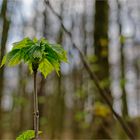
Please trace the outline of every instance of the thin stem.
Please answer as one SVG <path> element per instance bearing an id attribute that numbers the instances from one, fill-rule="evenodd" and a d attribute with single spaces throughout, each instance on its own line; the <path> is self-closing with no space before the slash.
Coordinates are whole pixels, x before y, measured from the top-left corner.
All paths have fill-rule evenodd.
<path id="1" fill-rule="evenodd" d="M 38 140 L 38 136 L 39 124 L 39 114 L 38 105 L 38 101 L 37 88 L 36 83 L 37 71 L 34 71 L 34 124 L 35 136 L 35 140 Z"/>

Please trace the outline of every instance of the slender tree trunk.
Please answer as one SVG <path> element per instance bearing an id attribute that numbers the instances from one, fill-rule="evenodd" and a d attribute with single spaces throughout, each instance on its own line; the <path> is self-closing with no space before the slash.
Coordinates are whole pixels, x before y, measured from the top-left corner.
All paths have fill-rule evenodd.
<path id="1" fill-rule="evenodd" d="M 38 97 L 40 98 L 44 98 L 45 96 L 45 88 L 46 78 L 45 80 L 42 74 L 41 76 L 41 80 L 39 85 L 40 85 L 38 92 Z M 39 103 L 38 105 L 39 109 L 39 114 L 40 120 L 44 115 L 44 103 L 40 102 Z"/>
<path id="2" fill-rule="evenodd" d="M 124 42 L 121 38 L 123 37 L 122 35 L 122 31 L 121 16 L 121 3 L 120 5 L 119 0 L 117 1 L 118 7 L 118 17 L 119 33 L 120 37 L 121 35 L 120 41 L 120 63 L 121 75 L 121 79 L 120 83 L 122 92 L 122 114 L 124 118 L 128 117 L 128 112 L 127 97 L 127 93 L 125 87 L 125 83 L 126 85 L 125 80 L 126 82 L 125 73 L 125 64 L 124 49 Z"/>
<path id="3" fill-rule="evenodd" d="M 2 31 L 0 45 L 0 62 L 1 62 L 6 50 L 6 43 L 7 41 L 9 28 L 10 22 L 7 17 L 7 5 L 8 1 L 7 0 L 3 0 L 2 3 L 0 16 L 2 17 L 2 22 L 3 24 L 1 28 Z M 4 86 L 4 72 L 5 68 L 3 66 L 0 70 L 0 121 L 2 121 L 2 113 L 3 115 L 2 111 L 1 104 L 2 97 Z M 3 129 L 1 125 L 0 127 L 0 139 L 2 139 L 3 131 Z"/>
<path id="4" fill-rule="evenodd" d="M 140 83 L 140 79 L 139 81 L 140 77 L 140 71 L 139 64 L 138 60 L 139 60 L 137 56 L 136 59 L 134 61 L 134 65 L 136 73 L 136 82 L 137 80 L 136 85 L 136 94 L 137 100 L 136 98 L 137 109 L 138 115 L 140 112 L 140 99 L 139 101 L 140 97 L 140 93 L 139 95 L 140 91 L 140 85 L 139 87 Z"/>
<path id="5" fill-rule="evenodd" d="M 38 140 L 38 136 L 39 124 L 39 116 L 38 103 L 38 99 L 37 90 L 36 79 L 37 75 L 37 71 L 34 71 L 34 124 L 35 136 L 35 140 Z"/>
<path id="6" fill-rule="evenodd" d="M 126 82 L 125 73 L 125 65 L 124 50 L 124 46 L 122 42 L 121 44 L 121 49 L 120 47 L 121 57 L 121 83 L 122 97 L 122 113 L 124 118 L 128 117 L 128 112 L 127 97 L 127 93 L 125 87 L 125 80 Z"/>

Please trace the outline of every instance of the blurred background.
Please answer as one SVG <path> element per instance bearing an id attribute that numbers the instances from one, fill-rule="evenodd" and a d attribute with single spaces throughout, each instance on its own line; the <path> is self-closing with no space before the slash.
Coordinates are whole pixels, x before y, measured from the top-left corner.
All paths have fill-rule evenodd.
<path id="1" fill-rule="evenodd" d="M 37 82 L 39 99 L 40 121 L 40 128 L 43 132 L 42 139 L 59 139 L 63 140 L 82 139 L 127 139 L 127 136 L 112 113 L 110 109 L 100 94 L 95 84 L 97 82 L 102 90 L 106 92 L 114 109 L 123 119 L 133 132 L 136 138 L 140 138 L 140 0 L 49 0 L 49 4 L 43 0 L 0 0 L 0 63 L 5 53 L 11 50 L 13 42 L 23 39 L 24 37 L 37 38 L 46 37 L 50 42 L 61 44 L 68 53 L 69 64 L 61 64 L 60 78 L 55 72 L 49 75 L 45 80 L 39 72 Z M 13 68 L 4 67 L 0 69 L 0 139 L 4 140 L 13 139 L 23 131 L 29 129 L 33 129 L 33 77 L 30 73 L 25 63 Z M 81 50 L 93 73 L 98 77 L 98 81 L 93 81 L 82 62 L 77 49 L 73 46 L 74 44 Z"/>

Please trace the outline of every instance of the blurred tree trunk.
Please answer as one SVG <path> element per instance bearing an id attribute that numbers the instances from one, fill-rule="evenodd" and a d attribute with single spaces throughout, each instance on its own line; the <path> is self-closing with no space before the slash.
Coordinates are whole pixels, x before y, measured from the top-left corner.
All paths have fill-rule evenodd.
<path id="1" fill-rule="evenodd" d="M 2 27 L 3 25 L 2 30 L 1 41 L 0 56 L 0 62 L 1 62 L 6 50 L 6 44 L 8 36 L 8 33 L 10 21 L 8 19 L 6 15 L 7 15 L 7 0 L 3 0 L 2 5 L 1 14 L 1 18 L 3 23 Z M 4 68 L 3 66 L 0 70 L 0 105 L 1 103 L 1 99 L 3 90 L 4 82 Z"/>
<path id="2" fill-rule="evenodd" d="M 87 44 L 86 39 L 87 41 L 87 36 L 86 25 L 87 21 L 86 16 L 87 18 L 86 11 L 86 0 L 84 0 L 83 3 L 84 7 L 84 11 L 82 15 L 82 21 L 81 26 L 81 30 L 83 30 L 83 50 L 85 57 L 87 54 Z"/>
<path id="3" fill-rule="evenodd" d="M 45 80 L 42 74 L 41 76 L 41 80 L 39 86 L 40 86 L 38 90 L 39 102 L 39 113 L 40 119 L 42 119 L 44 115 L 44 102 L 41 102 L 41 101 L 45 96 L 45 90 L 46 78 Z M 45 10 L 43 12 L 43 37 L 47 38 L 47 27 L 48 29 L 47 24 L 47 13 L 48 15 L 47 10 L 45 6 Z M 41 123 L 41 121 L 39 122 Z M 39 125 L 41 126 L 41 124 Z M 44 1 L 43 2 L 44 4 Z"/>
<path id="4" fill-rule="evenodd" d="M 62 89 L 62 79 L 60 77 L 56 77 L 57 75 L 54 76 L 58 79 L 55 79 L 55 82 L 57 82 L 54 90 L 54 95 L 51 97 L 53 98 L 51 104 L 51 112 L 49 120 L 50 120 L 51 136 L 50 138 L 53 139 L 57 138 L 61 139 L 61 136 L 63 128 L 64 116 L 65 108 L 64 95 L 64 91 Z"/>
<path id="5" fill-rule="evenodd" d="M 108 2 L 107 0 L 99 1 L 101 0 L 96 0 L 95 3 L 95 9 L 94 26 L 94 42 L 95 54 L 97 58 L 97 64 L 99 68 L 97 74 L 101 82 L 105 83 L 104 86 L 108 93 L 108 97 L 109 96 L 111 100 L 112 99 L 109 87 L 109 64 L 108 57 L 109 53 L 108 48 L 109 43 L 108 36 L 109 17 L 109 7 Z"/>
<path id="6" fill-rule="evenodd" d="M 74 112 L 72 128 L 73 130 L 73 137 L 76 139 L 85 139 L 89 137 L 88 135 L 85 136 L 84 134 L 86 133 L 86 129 L 84 129 L 84 133 L 82 132 L 83 130 L 83 125 L 87 123 L 85 122 L 85 118 L 84 114 L 83 116 L 82 118 L 78 120 L 76 117 L 77 116 L 80 114 L 83 114 L 85 113 L 85 105 L 87 101 L 88 96 L 88 92 L 86 92 L 87 86 L 88 88 L 88 84 L 89 78 L 87 81 L 87 72 L 84 67 L 80 68 L 78 67 L 80 66 L 75 65 L 73 69 L 73 74 L 72 72 L 73 78 L 72 76 L 74 91 L 75 92 L 74 99 L 74 105 L 73 112 Z M 83 52 L 85 57 L 87 57 L 87 34 L 86 25 L 87 21 L 86 6 L 86 0 L 83 0 L 82 4 L 84 5 L 84 11 L 82 15 L 81 16 L 81 21 L 79 26 L 82 38 L 83 38 L 82 43 Z M 76 26 L 76 21 L 74 23 Z"/>
<path id="7" fill-rule="evenodd" d="M 124 50 L 124 45 L 121 41 L 120 45 L 121 44 L 120 52 L 121 54 L 120 53 L 121 57 L 120 55 L 121 59 L 120 57 L 121 61 L 120 63 L 121 69 L 121 81 L 120 81 L 122 93 L 122 113 L 124 118 L 126 118 L 128 115 L 128 110 L 127 99 L 127 95 L 125 87 L 126 80 L 125 75 L 125 65 Z"/>
<path id="8" fill-rule="evenodd" d="M 19 75 L 17 87 L 17 92 L 13 93 L 13 99 L 14 103 L 13 101 L 12 117 L 11 121 L 14 123 L 12 123 L 12 127 L 11 129 L 13 133 L 14 137 L 22 131 L 27 129 L 28 128 L 27 125 L 29 124 L 26 120 L 28 119 L 26 119 L 28 115 L 28 114 L 24 112 L 27 112 L 26 107 L 27 109 L 27 102 L 25 101 L 29 101 L 28 100 L 26 96 L 27 96 L 25 89 L 26 87 L 26 83 L 25 76 L 26 78 L 25 74 L 26 75 L 24 70 L 23 69 L 22 64 L 20 64 L 18 68 L 19 68 L 18 71 L 18 77 Z M 17 118 L 15 123 L 15 121 L 15 114 Z"/>
<path id="9" fill-rule="evenodd" d="M 65 101 L 64 92 L 62 84 L 62 74 L 60 69 L 60 74 L 59 78 L 57 74 L 57 89 L 56 96 L 55 101 L 56 99 L 55 103 L 56 101 L 55 105 L 58 106 L 58 114 L 57 112 L 58 116 L 56 120 L 57 130 L 58 135 L 57 133 L 57 137 L 60 137 L 63 129 L 63 124 L 65 109 Z M 57 43 L 60 44 L 62 44 L 64 35 L 63 32 L 62 28 L 60 26 L 60 29 L 58 33 Z M 63 3 L 61 3 L 61 12 L 60 14 L 62 18 L 63 10 L 64 10 L 63 7 Z"/>
<path id="10" fill-rule="evenodd" d="M 136 98 L 137 105 L 137 110 L 139 115 L 140 111 L 140 91 L 139 93 L 140 89 L 140 72 L 139 74 L 140 70 L 139 63 L 139 58 L 138 55 L 134 61 L 134 65 L 136 73 L 136 82 L 137 80 L 136 85 L 136 96 L 137 100 Z M 135 49 L 136 49 L 136 48 L 135 47 Z"/>
<path id="11" fill-rule="evenodd" d="M 118 5 L 118 19 L 119 29 L 120 37 L 119 35 L 120 41 L 120 65 L 121 71 L 120 69 L 121 73 L 121 77 L 120 84 L 122 92 L 122 113 L 124 118 L 128 116 L 128 110 L 127 99 L 127 95 L 125 87 L 126 80 L 125 75 L 125 62 L 124 51 L 124 47 L 125 39 L 122 34 L 122 30 L 121 19 L 121 6 L 119 2 L 120 1 L 117 1 Z"/>
<path id="12" fill-rule="evenodd" d="M 109 97 L 111 102 L 113 103 L 113 101 L 110 90 L 109 72 L 109 63 L 108 59 L 109 55 L 109 51 L 108 47 L 109 43 L 108 35 L 109 17 L 109 8 L 108 1 L 106 0 L 95 0 L 95 9 L 94 26 L 94 41 L 95 55 L 97 59 L 97 64 L 99 68 L 100 69 L 96 72 L 98 77 L 100 80 L 101 85 L 103 88 L 103 89 L 107 91 Z M 110 139 L 111 137 L 107 132 L 106 128 L 107 129 L 110 130 L 111 128 L 111 120 L 104 119 L 104 120 L 100 126 L 100 127 L 97 132 L 96 138 L 104 138 Z M 105 123 L 107 127 L 106 126 L 103 130 L 102 127 Z M 100 101 L 102 101 L 101 97 L 100 99 L 99 97 Z"/>
<path id="13" fill-rule="evenodd" d="M 56 76 L 57 84 L 54 95 L 53 103 L 52 108 L 53 106 L 52 110 L 53 112 L 52 113 L 53 117 L 52 115 L 53 118 L 52 123 L 52 134 L 51 139 L 57 138 L 61 138 L 61 134 L 63 129 L 64 116 L 65 110 L 64 92 L 62 86 L 62 75 L 60 71 L 60 75 L 58 78 L 58 75 L 54 75 Z M 63 40 L 63 31 L 60 25 L 60 28 L 58 32 L 57 38 L 57 42 L 58 44 L 62 44 Z M 60 14 L 63 19 L 62 13 L 63 15 L 63 4 L 64 4 L 62 1 L 61 6 L 61 11 L 60 11 L 61 13 Z M 53 109 L 54 110 L 56 111 L 54 113 Z M 57 113 L 57 118 L 56 116 Z"/>
<path id="14" fill-rule="evenodd" d="M 26 99 L 28 102 L 28 97 L 26 96 L 28 96 L 26 92 L 26 81 L 25 76 L 26 78 L 25 74 L 26 76 L 25 70 L 24 72 L 23 68 L 21 64 L 19 67 L 19 77 L 20 75 L 19 79 L 19 83 L 18 87 L 19 85 L 18 91 L 18 95 L 16 95 L 20 97 L 18 98 L 22 98 L 20 99 L 24 101 L 23 102 L 20 106 L 19 115 L 20 113 L 20 120 L 19 124 L 20 124 L 18 131 L 19 132 L 23 131 L 23 130 L 27 129 L 27 126 L 28 122 L 27 124 L 26 119 L 28 115 L 25 113 L 27 111 L 26 107 L 27 109 L 26 102 L 25 103 Z"/>
<path id="15" fill-rule="evenodd" d="M 1 39 L 0 44 L 1 42 L 0 46 L 1 44 L 0 53 L 0 62 L 1 62 L 3 57 L 5 54 L 6 48 L 6 44 L 8 36 L 9 27 L 10 23 L 9 19 L 7 17 L 7 0 L 3 0 L 2 2 L 2 6 L 1 10 L 0 17 L 2 21 L 2 32 Z M 4 68 L 3 66 L 0 70 L 0 121 L 1 119 L 1 113 L 2 115 L 1 104 L 2 97 L 4 86 Z M 1 138 L 2 131 L 1 130 L 0 137 Z"/>

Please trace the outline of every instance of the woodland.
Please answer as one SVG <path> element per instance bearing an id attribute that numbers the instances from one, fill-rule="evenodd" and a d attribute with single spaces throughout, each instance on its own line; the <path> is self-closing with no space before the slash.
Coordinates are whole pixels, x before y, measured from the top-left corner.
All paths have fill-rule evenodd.
<path id="1" fill-rule="evenodd" d="M 0 140 L 32 140 L 39 140 L 85 140 L 108 139 L 140 139 L 140 0 L 0 0 Z"/>

